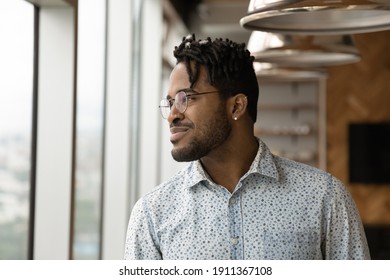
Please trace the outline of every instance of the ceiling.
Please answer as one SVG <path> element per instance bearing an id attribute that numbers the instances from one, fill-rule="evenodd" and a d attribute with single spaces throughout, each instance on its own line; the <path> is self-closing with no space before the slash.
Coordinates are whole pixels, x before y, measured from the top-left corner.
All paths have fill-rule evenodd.
<path id="1" fill-rule="evenodd" d="M 243 42 L 247 43 L 248 42 L 251 31 L 242 28 L 239 23 L 240 19 L 246 15 L 249 3 L 249 1 L 243 0 L 207 0 L 177 1 L 171 0 L 173 4 L 189 30 L 190 33 L 195 33 L 197 38 L 211 37 L 212 39 L 217 38 L 228 38 L 239 43 Z"/>

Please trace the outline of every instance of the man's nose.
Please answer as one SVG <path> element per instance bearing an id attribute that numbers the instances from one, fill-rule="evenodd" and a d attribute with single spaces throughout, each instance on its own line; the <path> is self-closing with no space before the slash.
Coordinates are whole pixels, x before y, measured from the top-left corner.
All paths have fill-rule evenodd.
<path id="1" fill-rule="evenodd" d="M 184 118 L 184 114 L 179 111 L 174 104 L 173 104 L 171 108 L 171 110 L 169 114 L 167 119 L 170 124 L 176 119 L 182 119 Z"/>

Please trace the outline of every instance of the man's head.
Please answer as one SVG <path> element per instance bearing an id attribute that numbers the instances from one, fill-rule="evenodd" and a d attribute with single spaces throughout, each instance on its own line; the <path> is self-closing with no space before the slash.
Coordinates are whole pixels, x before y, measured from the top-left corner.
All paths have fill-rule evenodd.
<path id="1" fill-rule="evenodd" d="M 209 38 L 202 40 L 196 40 L 194 35 L 190 35 L 185 37 L 179 46 L 175 47 L 174 54 L 178 64 L 182 62 L 186 64 L 188 74 L 191 87 L 196 83 L 199 77 L 200 66 L 205 66 L 208 78 L 210 84 L 219 90 L 221 97 L 227 98 L 239 93 L 246 95 L 248 99 L 248 112 L 253 122 L 256 122 L 257 114 L 257 105 L 259 90 L 256 75 L 253 66 L 254 58 L 246 48 L 244 43 L 240 44 L 234 42 L 228 39 L 216 39 L 213 41 Z"/>
<path id="2" fill-rule="evenodd" d="M 257 79 L 253 67 L 253 58 L 245 48 L 245 44 L 237 44 L 229 40 L 218 39 L 212 42 L 211 39 L 196 41 L 193 35 L 183 39 L 182 43 L 174 49 L 174 54 L 177 59 L 177 63 L 170 76 L 167 98 L 163 100 L 160 105 L 163 115 L 167 118 L 170 125 L 171 135 L 170 139 L 173 145 L 172 155 L 176 161 L 190 161 L 200 159 L 210 154 L 224 150 L 227 146 L 239 144 L 236 136 L 246 131 L 253 134 L 253 124 L 256 119 L 258 91 Z"/>

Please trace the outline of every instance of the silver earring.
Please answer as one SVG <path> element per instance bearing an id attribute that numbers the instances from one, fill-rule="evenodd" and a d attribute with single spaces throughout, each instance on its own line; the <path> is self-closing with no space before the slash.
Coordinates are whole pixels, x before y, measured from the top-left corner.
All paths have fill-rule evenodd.
<path id="1" fill-rule="evenodd" d="M 234 119 L 235 120 L 239 119 L 235 116 Z"/>

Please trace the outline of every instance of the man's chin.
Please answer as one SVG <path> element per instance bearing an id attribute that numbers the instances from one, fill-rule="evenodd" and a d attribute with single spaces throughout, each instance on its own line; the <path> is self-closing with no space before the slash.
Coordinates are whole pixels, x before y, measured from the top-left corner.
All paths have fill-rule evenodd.
<path id="1" fill-rule="evenodd" d="M 176 153 L 173 151 L 172 150 L 171 154 L 174 160 L 178 162 L 188 162 L 192 161 L 192 159 L 184 156 L 182 154 Z"/>
<path id="2" fill-rule="evenodd" d="M 198 150 L 190 149 L 175 147 L 175 145 L 171 152 L 171 154 L 174 160 L 178 162 L 188 162 L 196 160 L 198 160 L 200 157 L 197 151 Z"/>

